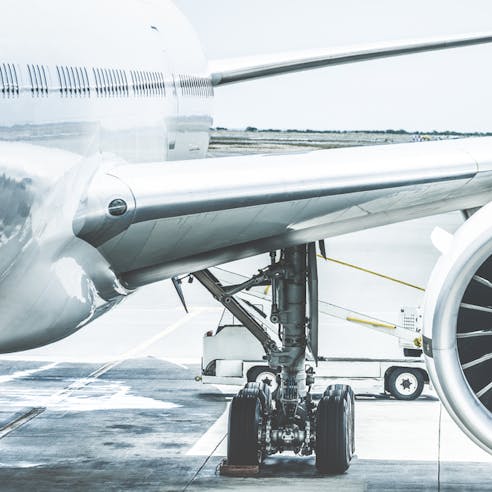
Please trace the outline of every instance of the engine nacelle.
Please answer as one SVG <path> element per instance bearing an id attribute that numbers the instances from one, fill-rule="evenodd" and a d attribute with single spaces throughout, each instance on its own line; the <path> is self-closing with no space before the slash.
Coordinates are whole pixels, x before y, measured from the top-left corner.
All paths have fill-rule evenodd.
<path id="1" fill-rule="evenodd" d="M 454 420 L 467 435 L 485 450 L 492 453 L 492 204 L 488 204 L 473 215 L 455 234 L 452 241 L 435 266 L 428 285 L 424 313 L 424 334 L 423 345 L 430 377 L 444 405 Z"/>

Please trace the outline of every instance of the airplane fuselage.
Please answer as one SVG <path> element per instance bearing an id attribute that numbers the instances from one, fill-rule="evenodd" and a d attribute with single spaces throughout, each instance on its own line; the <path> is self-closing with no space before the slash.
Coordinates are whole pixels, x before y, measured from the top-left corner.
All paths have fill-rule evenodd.
<path id="1" fill-rule="evenodd" d="M 72 221 L 94 175 L 119 163 L 140 163 L 204 157 L 208 146 L 213 90 L 199 41 L 188 22 L 170 2 L 91 0 L 84 2 L 10 0 L 3 3 L 0 23 L 0 351 L 5 352 L 37 346 L 65 336 L 106 310 L 128 292 L 117 280 L 108 263 L 96 249 L 75 237 Z"/>

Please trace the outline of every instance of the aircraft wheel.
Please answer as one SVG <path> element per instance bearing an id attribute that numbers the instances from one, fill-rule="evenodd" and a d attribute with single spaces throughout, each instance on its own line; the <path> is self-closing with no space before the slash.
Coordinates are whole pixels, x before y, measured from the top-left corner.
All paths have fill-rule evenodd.
<path id="1" fill-rule="evenodd" d="M 388 390 L 396 399 L 403 400 L 413 400 L 419 397 L 423 391 L 424 383 L 424 378 L 421 371 L 407 368 L 400 368 L 392 371 L 388 379 Z"/>
<path id="2" fill-rule="evenodd" d="M 260 446 L 262 415 L 262 405 L 259 396 L 254 394 L 244 394 L 240 393 L 234 397 L 231 403 L 229 415 L 227 462 L 231 465 L 258 465 L 261 461 L 262 455 Z"/>
<path id="3" fill-rule="evenodd" d="M 342 474 L 348 469 L 354 450 L 354 404 L 353 393 L 350 387 L 343 385 L 336 385 L 337 387 L 328 388 L 317 407 L 316 438 L 316 467 L 321 473 L 330 474 Z"/>

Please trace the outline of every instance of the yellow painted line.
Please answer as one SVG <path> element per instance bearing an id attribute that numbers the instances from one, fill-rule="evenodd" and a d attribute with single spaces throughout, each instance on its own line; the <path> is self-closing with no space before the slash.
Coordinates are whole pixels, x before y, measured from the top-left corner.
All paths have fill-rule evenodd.
<path id="1" fill-rule="evenodd" d="M 345 319 L 348 321 L 363 324 L 371 325 L 371 326 L 384 328 L 391 329 L 396 329 L 396 325 L 394 325 L 387 323 L 359 318 L 351 316 L 349 316 Z"/>
<path id="2" fill-rule="evenodd" d="M 425 288 L 416 285 L 387 275 L 364 268 L 353 264 L 332 258 L 326 258 L 326 261 L 329 261 L 335 263 L 355 269 L 378 277 L 383 278 L 390 281 L 422 291 L 425 291 Z M 325 259 L 322 256 L 318 254 L 318 258 Z"/>

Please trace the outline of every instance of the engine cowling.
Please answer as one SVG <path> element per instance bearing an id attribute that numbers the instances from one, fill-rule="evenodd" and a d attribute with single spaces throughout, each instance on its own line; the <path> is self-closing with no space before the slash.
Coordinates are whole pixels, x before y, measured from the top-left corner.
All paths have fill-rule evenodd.
<path id="1" fill-rule="evenodd" d="M 492 454 L 492 203 L 477 212 L 460 227 L 433 270 L 427 289 L 424 312 L 424 331 L 423 346 L 430 377 L 447 411 L 464 432 L 481 447 Z"/>

